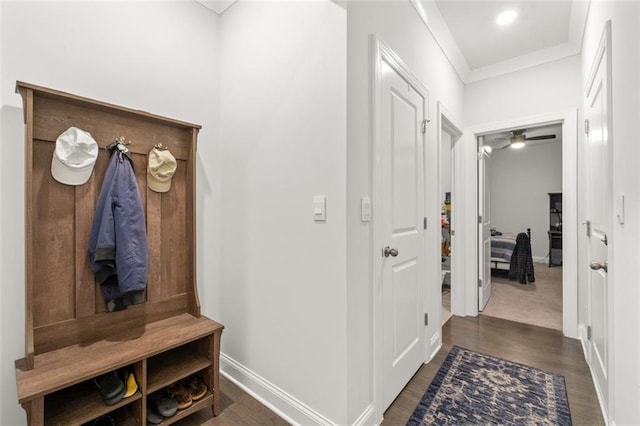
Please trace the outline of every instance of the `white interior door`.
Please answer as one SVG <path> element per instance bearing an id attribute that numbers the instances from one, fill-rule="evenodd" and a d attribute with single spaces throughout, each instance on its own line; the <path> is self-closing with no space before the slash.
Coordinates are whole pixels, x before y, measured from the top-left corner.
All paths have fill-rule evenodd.
<path id="1" fill-rule="evenodd" d="M 405 81 L 397 71 L 382 60 L 381 68 L 380 107 L 380 166 L 382 174 L 381 185 L 381 223 L 382 245 L 380 252 L 382 259 L 382 359 L 383 367 L 381 387 L 383 410 L 389 406 L 424 361 L 423 349 L 424 335 L 424 311 L 423 294 L 425 266 L 423 221 L 424 213 L 423 127 L 425 99 L 417 90 Z"/>
<path id="2" fill-rule="evenodd" d="M 588 292 L 589 296 L 588 333 L 589 361 L 594 377 L 595 385 L 606 407 L 608 406 L 609 335 L 608 331 L 609 321 L 610 292 L 608 288 L 608 235 L 610 235 L 612 198 L 611 194 L 610 145 L 609 135 L 610 87 L 607 63 L 606 42 L 593 65 L 593 80 L 586 93 L 585 115 L 587 120 L 586 144 L 585 148 L 587 160 L 586 170 L 587 180 L 586 200 L 587 214 L 587 226 Z"/>
<path id="3" fill-rule="evenodd" d="M 479 218 L 478 223 L 478 275 L 479 279 L 478 288 L 478 310 L 483 311 L 491 295 L 491 277 L 490 264 L 491 250 L 490 227 L 490 186 L 488 182 L 489 171 L 488 158 L 488 154 L 483 149 L 483 138 L 482 136 L 478 138 L 478 214 Z"/>

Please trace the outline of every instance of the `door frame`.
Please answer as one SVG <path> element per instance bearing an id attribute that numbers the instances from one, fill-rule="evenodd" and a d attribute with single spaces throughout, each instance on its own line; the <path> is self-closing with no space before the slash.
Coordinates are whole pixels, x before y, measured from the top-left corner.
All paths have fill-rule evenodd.
<path id="1" fill-rule="evenodd" d="M 466 129 L 463 137 L 464 149 L 463 163 L 456 169 L 466 171 L 463 177 L 466 181 L 464 196 L 462 202 L 467 213 L 464 218 L 466 225 L 464 235 L 457 234 L 459 246 L 466 248 L 465 255 L 466 277 L 463 290 L 456 294 L 456 306 L 464 307 L 463 315 L 478 316 L 477 264 L 478 260 L 477 231 L 477 136 L 518 128 L 557 123 L 562 123 L 563 138 L 562 155 L 563 168 L 562 175 L 563 208 L 563 334 L 568 337 L 578 338 L 578 289 L 577 284 L 578 258 L 577 253 L 578 243 L 577 196 L 578 108 L 560 111 L 541 114 L 475 126 Z M 474 161 L 475 167 L 467 163 Z"/>
<path id="2" fill-rule="evenodd" d="M 452 223 L 456 224 L 458 220 L 462 220 L 461 211 L 454 206 L 461 205 L 458 194 L 462 194 L 460 186 L 463 180 L 455 176 L 456 154 L 456 146 L 461 144 L 459 143 L 463 135 L 463 128 L 462 124 L 446 107 L 441 101 L 437 101 L 437 146 L 438 168 L 438 194 L 442 195 L 442 157 L 441 153 L 443 132 L 449 133 L 452 138 L 450 148 L 451 152 L 452 190 L 451 198 L 452 212 Z M 462 311 L 462 307 L 458 307 L 458 300 L 455 296 L 464 285 L 461 275 L 456 272 L 457 265 L 464 265 L 463 253 L 458 253 L 456 233 L 451 234 L 451 249 L 452 253 L 456 253 L 455 258 L 451 257 L 450 276 L 450 284 L 451 310 L 452 314 Z M 437 312 L 439 312 L 438 318 L 442 319 L 442 293 L 440 284 L 437 288 L 437 296 L 434 298 L 438 301 Z M 441 332 L 442 328 L 440 325 L 436 340 L 432 346 L 433 354 L 439 349 L 442 343 L 442 339 Z M 438 269 L 439 276 L 441 276 L 441 262 L 439 262 Z M 457 226 L 451 229 L 457 231 Z"/>
<path id="3" fill-rule="evenodd" d="M 382 377 L 381 372 L 383 368 L 382 345 L 382 291 L 379 275 L 382 265 L 382 258 L 379 252 L 383 246 L 381 217 L 379 213 L 382 209 L 381 197 L 382 193 L 381 140 L 379 129 L 381 102 L 379 87 L 382 72 L 380 64 L 384 61 L 407 81 L 423 98 L 423 107 L 425 118 L 429 121 L 428 102 L 428 92 L 425 86 L 421 83 L 393 50 L 375 35 L 370 35 L 371 67 L 370 85 L 371 101 L 370 105 L 371 165 L 371 180 L 373 213 L 372 218 L 372 244 L 370 248 L 371 260 L 372 293 L 373 363 L 372 367 L 373 397 L 376 421 L 382 421 L 384 412 L 382 406 Z M 423 353 L 427 353 L 427 326 L 423 332 Z M 427 293 L 427 286 L 423 284 L 423 299 L 422 304 L 425 313 L 428 306 L 424 298 Z M 423 246 L 426 242 L 426 233 L 422 231 Z M 426 138 L 426 133 L 423 137 L 423 143 Z M 428 276 L 425 270 L 425 279 Z M 423 190 L 425 185 L 423 180 Z"/>

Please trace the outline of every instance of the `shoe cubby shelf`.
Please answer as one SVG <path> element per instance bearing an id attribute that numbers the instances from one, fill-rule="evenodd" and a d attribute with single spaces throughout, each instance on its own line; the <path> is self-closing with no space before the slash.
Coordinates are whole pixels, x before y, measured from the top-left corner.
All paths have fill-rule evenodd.
<path id="1" fill-rule="evenodd" d="M 18 402 L 24 407 L 29 425 L 74 425 L 91 424 L 102 416 L 110 416 L 120 425 L 147 425 L 147 396 L 191 375 L 196 374 L 208 388 L 206 396 L 162 422 L 167 425 L 204 408 L 210 408 L 216 416 L 219 412 L 219 359 L 222 325 L 202 315 L 197 290 L 196 145 L 201 126 L 18 81 L 16 90 L 22 98 L 25 128 L 25 236 L 25 357 L 15 362 Z M 148 250 L 148 270 L 143 302 L 115 312 L 108 311 L 88 258 L 89 239 L 97 202 L 111 156 L 107 148 L 118 137 L 126 140 L 144 211 Z M 53 179 L 51 168 L 57 137 L 73 126 L 90 133 L 100 148 L 89 180 L 80 185 L 65 185 Z M 138 392 L 110 406 L 105 404 L 94 382 L 95 377 L 127 367 L 135 374 Z M 148 153 L 159 144 L 169 149 L 177 164 L 169 192 L 156 193 L 147 184 Z"/>
<path id="2" fill-rule="evenodd" d="M 50 425 L 78 425 L 86 423 L 98 417 L 115 411 L 130 404 L 139 403 L 142 398 L 142 393 L 138 391 L 130 397 L 123 399 L 114 405 L 108 406 L 104 403 L 95 385 L 92 381 L 87 381 L 45 397 L 44 408 L 45 414 L 45 424 Z M 132 413 L 139 410 L 130 410 Z"/>
<path id="3" fill-rule="evenodd" d="M 147 388 L 149 393 L 159 390 L 175 382 L 177 378 L 184 378 L 192 374 L 205 370 L 211 366 L 211 360 L 199 352 L 194 352 L 192 345 L 174 349 L 170 352 L 165 354 L 161 354 L 149 359 L 147 363 Z"/>
<path id="4" fill-rule="evenodd" d="M 204 317 L 197 318 L 187 314 L 182 314 L 170 319 L 154 322 L 139 330 L 132 329 L 109 340 L 101 340 L 90 344 L 64 348 L 35 357 L 35 368 L 29 370 L 17 363 L 18 397 L 20 403 L 29 407 L 32 424 L 70 425 L 81 424 L 126 406 L 128 415 L 141 420 L 132 424 L 146 424 L 146 396 L 192 374 L 197 374 L 210 389 L 206 397 L 164 421 L 174 421 L 202 408 L 211 407 L 215 415 L 219 413 L 219 348 L 222 325 Z M 134 396 L 124 399 L 112 406 L 104 405 L 93 379 L 101 375 L 128 366 L 134 373 L 139 389 Z M 34 416 L 37 412 L 42 421 L 36 423 Z"/>

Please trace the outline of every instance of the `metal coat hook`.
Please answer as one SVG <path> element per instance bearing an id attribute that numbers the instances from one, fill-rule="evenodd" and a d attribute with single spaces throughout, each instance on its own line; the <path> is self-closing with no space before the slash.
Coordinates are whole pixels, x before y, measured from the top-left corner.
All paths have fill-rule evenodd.
<path id="1" fill-rule="evenodd" d="M 131 140 L 127 141 L 125 137 L 123 136 L 119 136 L 115 138 L 116 139 L 104 148 L 109 151 L 110 151 L 116 148 L 121 152 L 124 153 L 128 153 L 129 151 L 130 150 L 126 147 L 131 144 Z"/>
<path id="2" fill-rule="evenodd" d="M 167 150 L 169 149 L 168 146 L 165 146 L 161 143 L 159 143 L 154 146 L 156 149 L 163 150 Z"/>
<path id="3" fill-rule="evenodd" d="M 131 140 L 127 141 L 124 136 L 120 136 L 116 138 L 114 142 L 117 144 L 117 148 L 118 148 L 120 152 L 125 153 L 129 152 L 129 149 L 126 147 L 131 144 Z"/>

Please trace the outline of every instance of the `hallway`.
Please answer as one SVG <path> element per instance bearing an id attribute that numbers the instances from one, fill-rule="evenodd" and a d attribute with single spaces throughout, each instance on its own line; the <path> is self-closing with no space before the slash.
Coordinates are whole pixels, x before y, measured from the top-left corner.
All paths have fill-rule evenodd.
<path id="1" fill-rule="evenodd" d="M 600 425 L 604 424 L 588 367 L 584 360 L 583 352 L 578 340 L 564 338 L 559 331 L 514 322 L 486 316 L 470 317 L 460 317 L 454 316 L 443 326 L 443 347 L 429 364 L 423 365 L 386 412 L 382 425 L 394 425 L 405 424 L 443 362 L 450 348 L 455 345 L 563 375 L 565 379 L 573 425 Z"/>

